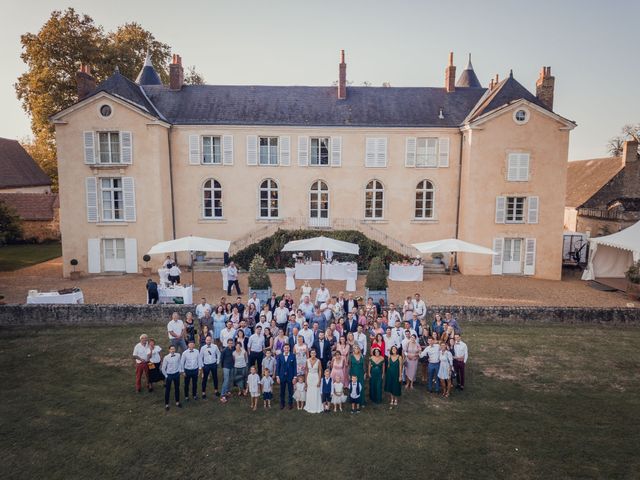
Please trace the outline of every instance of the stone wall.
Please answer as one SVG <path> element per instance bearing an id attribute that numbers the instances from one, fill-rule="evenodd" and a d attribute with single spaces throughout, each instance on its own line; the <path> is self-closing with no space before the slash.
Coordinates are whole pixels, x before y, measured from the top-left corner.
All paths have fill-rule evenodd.
<path id="1" fill-rule="evenodd" d="M 0 327 L 17 326 L 80 326 L 113 325 L 135 325 L 155 323 L 164 324 L 170 319 L 171 313 L 177 312 L 183 317 L 189 311 L 193 311 L 194 306 L 136 305 L 98 305 L 94 304 L 76 305 L 20 305 L 0 305 Z M 463 323 L 499 322 L 504 323 L 548 323 L 557 322 L 573 324 L 585 323 L 618 324 L 640 324 L 640 308 L 593 308 L 571 307 L 513 307 L 509 306 L 493 307 L 469 306 L 430 306 L 427 311 L 430 317 L 436 312 L 450 311 Z"/>

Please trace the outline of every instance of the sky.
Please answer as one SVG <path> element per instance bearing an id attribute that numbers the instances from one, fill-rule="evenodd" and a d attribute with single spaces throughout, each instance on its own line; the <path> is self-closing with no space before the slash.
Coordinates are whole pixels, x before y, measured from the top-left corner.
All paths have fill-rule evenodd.
<path id="1" fill-rule="evenodd" d="M 357 86 L 366 81 L 377 87 L 388 81 L 393 86 L 443 86 L 448 52 L 453 51 L 458 73 L 465 67 L 468 52 L 472 54 L 473 66 L 484 87 L 497 72 L 502 79 L 512 68 L 515 78 L 533 93 L 540 67 L 550 65 L 556 80 L 554 111 L 578 124 L 571 134 L 569 160 L 606 156 L 607 139 L 618 134 L 623 124 L 640 122 L 640 62 L 637 57 L 637 22 L 640 17 L 640 0 L 538 0 L 534 1 L 498 0 L 444 2 L 427 0 L 321 0 L 189 0 L 180 2 L 161 0 L 85 0 L 81 1 L 3 0 L 3 27 L 0 31 L 0 137 L 22 139 L 30 134 L 29 119 L 16 97 L 13 84 L 26 67 L 21 59 L 20 35 L 27 32 L 36 33 L 53 11 L 74 7 L 78 12 L 88 14 L 108 31 L 126 22 L 136 21 L 182 56 L 184 65 L 195 65 L 208 84 L 329 85 L 338 77 L 339 49 L 346 49 L 347 77 Z"/>

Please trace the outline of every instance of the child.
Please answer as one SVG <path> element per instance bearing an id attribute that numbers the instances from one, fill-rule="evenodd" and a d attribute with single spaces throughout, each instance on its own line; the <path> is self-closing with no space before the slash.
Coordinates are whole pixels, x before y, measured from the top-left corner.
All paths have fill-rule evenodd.
<path id="1" fill-rule="evenodd" d="M 293 396 L 296 401 L 297 410 L 302 410 L 304 407 L 306 399 L 306 386 L 304 380 L 304 376 L 300 374 L 294 388 L 295 390 Z"/>
<path id="2" fill-rule="evenodd" d="M 334 406 L 334 412 L 337 412 L 338 406 L 341 412 L 343 411 L 342 405 L 345 401 L 344 390 L 344 386 L 342 382 L 342 378 L 339 374 L 336 379 L 336 381 L 333 385 L 333 391 L 331 400 Z"/>
<path id="3" fill-rule="evenodd" d="M 262 362 L 262 367 L 264 372 L 265 369 L 269 371 L 273 379 L 275 373 L 276 367 L 276 360 L 273 356 L 270 347 L 265 350 L 265 356 Z"/>
<path id="4" fill-rule="evenodd" d="M 251 400 L 251 407 L 253 411 L 257 410 L 258 399 L 260 394 L 260 378 L 256 371 L 256 367 L 252 366 L 249 373 L 247 380 L 247 386 L 250 394 Z"/>
<path id="5" fill-rule="evenodd" d="M 261 383 L 262 393 L 264 404 L 264 408 L 271 408 L 271 400 L 273 396 L 272 391 L 272 386 L 274 382 L 272 377 L 270 375 L 270 368 L 263 368 L 263 376 L 260 382 Z"/>
<path id="6" fill-rule="evenodd" d="M 328 367 L 324 372 L 324 377 L 321 384 L 321 397 L 323 404 L 323 412 L 330 412 L 330 406 L 332 387 L 332 380 L 330 376 L 330 370 Z"/>
<path id="7" fill-rule="evenodd" d="M 351 375 L 351 381 L 349 385 L 349 395 L 351 403 L 351 413 L 360 413 L 360 403 L 359 399 L 361 395 L 362 385 L 363 384 L 359 383 L 356 375 Z"/>

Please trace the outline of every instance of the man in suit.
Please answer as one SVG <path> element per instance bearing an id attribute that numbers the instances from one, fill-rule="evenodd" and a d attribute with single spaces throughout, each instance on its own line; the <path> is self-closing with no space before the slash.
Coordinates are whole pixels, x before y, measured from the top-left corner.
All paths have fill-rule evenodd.
<path id="1" fill-rule="evenodd" d="M 234 307 L 238 309 L 238 313 L 240 314 L 240 317 L 242 317 L 245 309 L 245 305 L 243 304 L 242 303 L 242 299 L 239 295 L 236 299 L 236 303 L 231 306 Z"/>
<path id="2" fill-rule="evenodd" d="M 353 312 L 348 312 L 347 319 L 346 324 L 345 322 L 346 333 L 352 332 L 353 333 L 357 332 L 358 321 L 357 320 Z"/>
<path id="3" fill-rule="evenodd" d="M 273 313 L 278 306 L 279 302 L 275 292 L 273 292 L 270 298 L 267 303 L 269 307 L 269 310 Z"/>
<path id="4" fill-rule="evenodd" d="M 293 381 L 296 376 L 297 368 L 295 356 L 290 351 L 290 346 L 285 344 L 282 354 L 278 355 L 276 362 L 276 378 L 277 382 L 280 386 L 280 408 L 284 410 L 285 404 L 285 390 L 288 390 L 288 404 L 290 411 L 293 407 Z"/>
<path id="5" fill-rule="evenodd" d="M 413 317 L 409 323 L 410 328 L 416 335 L 418 338 L 421 334 L 422 336 L 421 325 L 420 320 L 418 316 L 418 313 L 414 311 L 413 313 Z"/>
<path id="6" fill-rule="evenodd" d="M 289 346 L 291 351 L 297 342 L 297 339 L 299 335 L 299 330 L 297 327 L 293 327 L 290 335 L 289 336 Z"/>
<path id="7" fill-rule="evenodd" d="M 349 295 L 348 293 L 348 297 L 343 303 L 343 309 L 345 313 L 351 312 L 355 307 L 356 311 L 358 308 L 358 301 L 353 298 L 353 294 L 351 292 Z"/>
<path id="8" fill-rule="evenodd" d="M 323 371 L 326 369 L 328 364 L 331 359 L 331 346 L 329 341 L 325 337 L 325 332 L 321 331 L 318 334 L 318 338 L 313 342 L 313 347 L 317 353 L 318 358 L 320 359 Z"/>

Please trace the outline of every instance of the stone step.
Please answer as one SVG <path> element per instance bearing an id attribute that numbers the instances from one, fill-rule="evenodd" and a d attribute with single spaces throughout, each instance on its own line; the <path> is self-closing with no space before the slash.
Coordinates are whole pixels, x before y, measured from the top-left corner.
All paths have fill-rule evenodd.
<path id="1" fill-rule="evenodd" d="M 430 263 L 425 263 L 424 266 L 424 273 L 427 274 L 444 274 L 448 273 L 448 270 L 447 270 L 445 265 L 441 263 L 440 264 Z"/>

